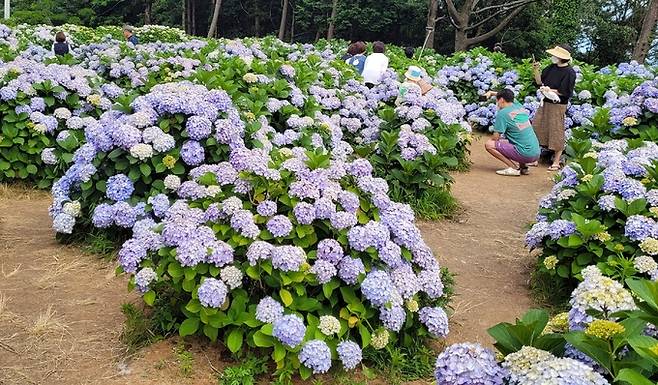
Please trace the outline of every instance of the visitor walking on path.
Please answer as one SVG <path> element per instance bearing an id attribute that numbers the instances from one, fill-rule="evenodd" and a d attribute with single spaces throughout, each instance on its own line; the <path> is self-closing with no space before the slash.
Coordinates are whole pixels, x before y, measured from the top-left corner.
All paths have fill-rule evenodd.
<path id="1" fill-rule="evenodd" d="M 546 147 L 554 152 L 553 162 L 548 171 L 559 171 L 561 156 L 565 147 L 565 121 L 567 106 L 573 94 L 576 80 L 576 71 L 570 66 L 571 56 L 568 46 L 557 46 L 546 51 L 551 56 L 552 64 L 539 73 L 539 63 L 533 62 L 533 68 L 535 81 L 544 95 L 548 95 L 543 101 L 534 118 L 533 125 L 541 146 Z"/>
<path id="2" fill-rule="evenodd" d="M 493 138 L 488 140 L 485 144 L 486 151 L 509 167 L 495 172 L 499 175 L 512 176 L 528 175 L 529 171 L 527 164 L 537 161 L 540 155 L 539 143 L 530 121 L 528 111 L 519 103 L 515 101 L 513 90 L 504 89 L 498 93 L 491 91 L 486 94 L 487 98 L 495 95 L 498 110 L 495 120 Z"/>
<path id="3" fill-rule="evenodd" d="M 388 67 L 389 61 L 388 57 L 384 54 L 385 50 L 385 46 L 383 42 L 379 41 L 373 42 L 373 53 L 366 58 L 362 75 L 366 85 L 370 87 L 380 83 L 382 78 Z"/>
<path id="4" fill-rule="evenodd" d="M 58 31 L 55 36 L 55 41 L 52 46 L 51 49 L 54 54 L 59 56 L 68 54 L 70 49 L 69 45 L 66 40 L 66 36 L 63 31 Z"/>
<path id="5" fill-rule="evenodd" d="M 347 64 L 354 66 L 359 73 L 359 75 L 363 73 L 366 57 L 364 54 L 366 51 L 366 47 L 365 42 L 359 41 L 354 43 L 349 46 L 348 51 L 350 57 L 345 60 Z"/>
<path id="6" fill-rule="evenodd" d="M 125 38 L 127 42 L 134 44 L 132 45 L 137 45 L 138 43 L 138 38 L 134 35 L 132 26 L 125 25 L 123 28 L 123 33 Z"/>

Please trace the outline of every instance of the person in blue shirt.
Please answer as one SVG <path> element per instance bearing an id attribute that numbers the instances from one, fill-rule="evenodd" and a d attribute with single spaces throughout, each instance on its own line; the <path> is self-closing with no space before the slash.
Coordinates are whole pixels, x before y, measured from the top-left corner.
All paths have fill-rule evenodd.
<path id="1" fill-rule="evenodd" d="M 123 34 L 127 42 L 134 44 L 132 45 L 136 45 L 138 44 L 138 40 L 136 36 L 135 36 L 133 32 L 133 28 L 131 26 L 125 25 L 123 28 Z"/>
<path id="2" fill-rule="evenodd" d="M 362 73 L 365 65 L 366 57 L 364 54 L 366 51 L 366 46 L 364 42 L 359 41 L 350 45 L 347 53 L 351 55 L 347 60 L 346 58 L 346 63 L 354 66 L 360 75 Z"/>
<path id="3" fill-rule="evenodd" d="M 512 176 L 528 175 L 528 169 L 527 164 L 537 161 L 540 155 L 540 148 L 538 140 L 530 121 L 528 111 L 519 103 L 515 99 L 514 91 L 508 89 L 504 89 L 498 92 L 489 91 L 486 95 L 490 97 L 495 94 L 498 111 L 495 119 L 493 137 L 485 143 L 486 151 L 509 167 L 495 172 L 499 175 Z"/>

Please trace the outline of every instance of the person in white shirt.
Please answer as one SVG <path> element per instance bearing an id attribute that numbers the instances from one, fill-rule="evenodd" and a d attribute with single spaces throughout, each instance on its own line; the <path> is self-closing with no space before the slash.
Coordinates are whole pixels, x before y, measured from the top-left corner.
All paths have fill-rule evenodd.
<path id="1" fill-rule="evenodd" d="M 373 42 L 373 53 L 366 58 L 362 74 L 365 84 L 370 87 L 380 83 L 382 78 L 388 67 L 389 61 L 388 57 L 384 55 L 385 47 L 384 43 L 380 41 Z"/>

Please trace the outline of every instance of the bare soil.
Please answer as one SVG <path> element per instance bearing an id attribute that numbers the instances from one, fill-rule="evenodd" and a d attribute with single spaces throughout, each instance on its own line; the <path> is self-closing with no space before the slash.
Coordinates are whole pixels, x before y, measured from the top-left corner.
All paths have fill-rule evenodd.
<path id="1" fill-rule="evenodd" d="M 218 375 L 228 362 L 220 350 L 203 342 L 186 341 L 186 349 L 192 353 L 192 371 L 187 376 L 182 372 L 177 340 L 173 338 L 154 344 L 128 357 L 125 346 L 119 341 L 124 320 L 120 305 L 127 302 L 141 303 L 140 298 L 126 291 L 126 277 L 115 277 L 113 262 L 104 261 L 75 247 L 64 246 L 55 242 L 47 211 L 51 199 L 47 193 L 21 188 L 0 186 L 0 385 L 30 384 L 67 385 L 90 384 L 117 385 L 216 384 Z M 501 321 L 511 321 L 532 306 L 527 283 L 532 260 L 522 245 L 524 230 L 533 219 L 537 201 L 551 186 L 550 175 L 542 169 L 532 169 L 532 175 L 517 178 L 499 177 L 493 173 L 499 164 L 485 153 L 481 139 L 473 144 L 471 158 L 474 164 L 469 172 L 455 175 L 454 194 L 463 206 L 464 212 L 455 220 L 420 224 L 424 236 L 443 264 L 456 274 L 457 295 L 453 302 L 452 330 L 448 342 L 470 341 L 488 343 L 487 328 Z M 335 379 L 323 378 L 325 384 L 342 384 Z M 379 379 L 368 384 L 383 383 Z"/>
<path id="2" fill-rule="evenodd" d="M 530 272 L 535 261 L 524 247 L 524 235 L 528 227 L 534 220 L 539 199 L 551 189 L 553 173 L 546 172 L 546 165 L 530 169 L 531 175 L 516 177 L 503 177 L 494 173 L 505 166 L 488 154 L 484 148 L 485 136 L 477 136 L 471 147 L 471 171 L 454 175 L 455 181 L 452 192 L 462 206 L 462 212 L 453 221 L 425 222 L 419 224 L 425 239 L 438 256 L 440 263 L 456 275 L 456 295 L 452 303 L 453 310 L 451 329 L 448 339 L 449 343 L 469 341 L 487 344 L 493 342 L 486 332 L 489 327 L 501 322 L 511 322 L 533 306 L 529 290 Z"/>

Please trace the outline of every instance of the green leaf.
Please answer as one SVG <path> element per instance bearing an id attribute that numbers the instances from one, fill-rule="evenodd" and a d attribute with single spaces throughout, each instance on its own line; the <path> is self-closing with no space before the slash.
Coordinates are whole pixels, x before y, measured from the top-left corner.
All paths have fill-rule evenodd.
<path id="1" fill-rule="evenodd" d="M 192 335 L 196 333 L 199 327 L 200 322 L 199 318 L 188 318 L 182 322 L 179 331 L 180 336 L 187 336 Z"/>
<path id="2" fill-rule="evenodd" d="M 153 290 L 149 290 L 143 295 L 143 299 L 146 304 L 150 306 L 153 306 L 155 299 L 156 295 L 154 291 Z"/>
<path id="3" fill-rule="evenodd" d="M 208 324 L 205 324 L 203 328 L 204 335 L 205 335 L 213 342 L 217 341 L 218 333 L 219 329 Z"/>
<path id="4" fill-rule="evenodd" d="M 274 346 L 275 342 L 273 337 L 264 334 L 260 331 L 256 331 L 253 336 L 253 340 L 254 344 L 258 347 L 270 347 Z"/>
<path id="5" fill-rule="evenodd" d="M 151 172 L 151 168 L 148 164 L 142 163 L 139 167 L 141 173 L 145 176 L 150 176 Z"/>
<path id="6" fill-rule="evenodd" d="M 286 354 L 286 350 L 284 346 L 280 343 L 276 343 L 274 346 L 272 357 L 275 362 L 279 362 L 281 361 L 285 358 Z"/>
<path id="7" fill-rule="evenodd" d="M 184 275 L 184 271 L 180 264 L 176 261 L 172 261 L 168 266 L 167 270 L 169 274 L 172 278 L 179 278 L 183 276 Z"/>
<path id="8" fill-rule="evenodd" d="M 279 292 L 280 296 L 282 301 L 286 307 L 290 306 L 293 302 L 293 298 L 291 294 L 288 290 L 284 289 L 281 289 Z"/>
<path id="9" fill-rule="evenodd" d="M 627 383 L 631 385 L 655 385 L 653 381 L 650 380 L 635 370 L 628 368 L 623 368 L 619 373 L 615 379 L 616 382 L 620 382 L 619 381 Z"/>
<path id="10" fill-rule="evenodd" d="M 199 300 L 197 299 L 191 299 L 186 306 L 186 310 L 187 310 L 192 313 L 198 313 L 202 308 L 202 306 Z"/>
<path id="11" fill-rule="evenodd" d="M 232 353 L 237 353 L 241 349 L 243 342 L 243 330 L 239 327 L 233 329 L 228 335 L 226 340 L 226 344 L 229 349 Z"/>
<path id="12" fill-rule="evenodd" d="M 371 335 L 369 331 L 365 325 L 361 323 L 360 323 L 358 327 L 361 338 L 362 344 L 362 348 L 363 348 L 367 347 L 370 343 L 371 339 Z"/>

